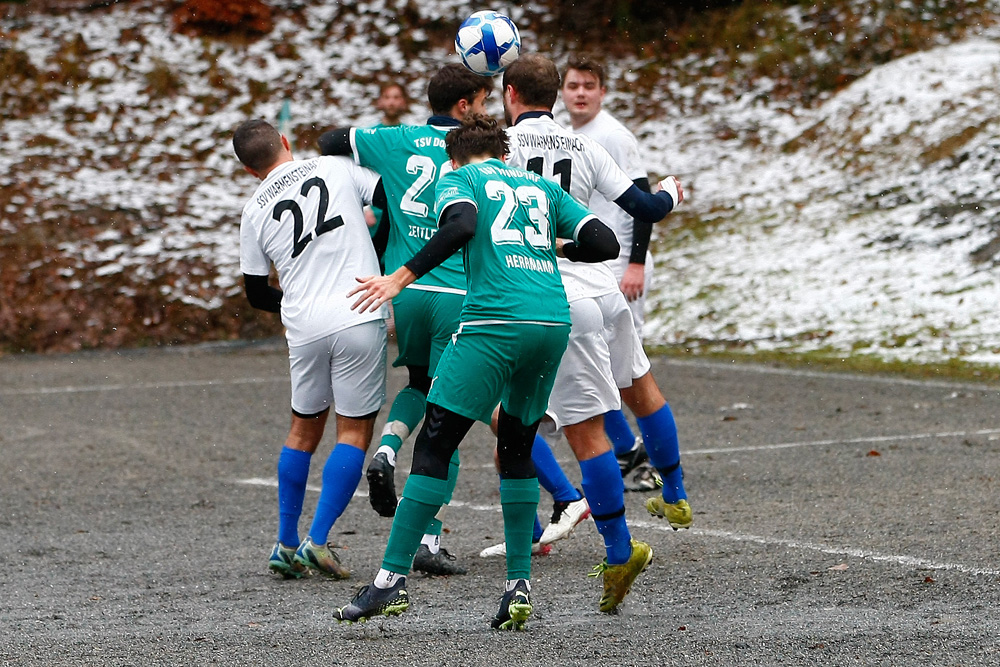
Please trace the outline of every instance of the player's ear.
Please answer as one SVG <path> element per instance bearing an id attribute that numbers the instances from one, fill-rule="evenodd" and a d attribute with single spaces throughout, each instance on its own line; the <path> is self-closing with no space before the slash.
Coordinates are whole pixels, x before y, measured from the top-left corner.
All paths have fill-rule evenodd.
<path id="1" fill-rule="evenodd" d="M 260 176 L 258 172 L 248 166 L 244 165 L 244 170 L 255 177 L 259 179 L 260 179 Z"/>
<path id="2" fill-rule="evenodd" d="M 282 145 L 287 151 L 291 152 L 291 148 L 290 143 L 286 136 L 283 134 L 281 134 L 281 141 Z"/>

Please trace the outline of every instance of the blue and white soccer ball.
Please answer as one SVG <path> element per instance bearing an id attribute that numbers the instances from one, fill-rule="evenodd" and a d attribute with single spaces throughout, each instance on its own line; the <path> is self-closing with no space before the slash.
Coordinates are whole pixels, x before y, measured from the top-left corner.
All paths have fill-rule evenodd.
<path id="1" fill-rule="evenodd" d="M 455 41 L 456 50 L 466 67 L 475 73 L 486 76 L 493 76 L 499 74 L 520 56 L 520 37 L 516 26 L 509 17 L 494 11 L 479 11 L 468 17 L 460 26 Z"/>

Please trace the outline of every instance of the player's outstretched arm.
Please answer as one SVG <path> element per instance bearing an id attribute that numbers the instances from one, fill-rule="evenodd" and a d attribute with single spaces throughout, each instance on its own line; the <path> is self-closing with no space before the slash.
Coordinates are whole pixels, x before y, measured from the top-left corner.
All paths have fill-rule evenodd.
<path id="1" fill-rule="evenodd" d="M 350 140 L 350 128 L 338 128 L 326 132 L 321 135 L 317 141 L 318 146 L 322 155 L 353 155 L 353 150 Z"/>
<path id="2" fill-rule="evenodd" d="M 254 308 L 279 314 L 283 294 L 281 290 L 268 285 L 268 276 L 244 274 L 245 293 L 250 304 Z"/>
<path id="3" fill-rule="evenodd" d="M 396 296 L 408 285 L 418 277 L 404 265 L 391 274 L 384 276 L 370 276 L 356 279 L 360 285 L 348 293 L 348 297 L 359 295 L 356 301 L 352 304 L 351 309 L 363 312 L 373 312 Z"/>
<path id="4" fill-rule="evenodd" d="M 440 264 L 468 242 L 475 233 L 477 209 L 469 203 L 461 202 L 448 206 L 442 213 L 438 230 L 429 242 L 407 262 L 393 273 L 386 276 L 372 276 L 357 279 L 360 285 L 349 293 L 348 297 L 360 295 L 352 306 L 352 310 L 374 311 L 381 305 L 395 297 L 402 289 Z"/>
<path id="5" fill-rule="evenodd" d="M 683 201 L 683 190 L 679 181 L 674 176 L 670 176 L 659 183 L 660 188 L 657 192 L 652 194 L 644 192 L 634 184 L 620 196 L 613 201 L 627 213 L 638 220 L 649 223 L 657 222 L 663 219 L 669 212 Z"/>
<path id="6" fill-rule="evenodd" d="M 618 257 L 620 246 L 613 230 L 596 218 L 591 218 L 579 229 L 576 242 L 568 242 L 562 246 L 562 253 L 569 261 L 594 263 L 612 259 Z"/>

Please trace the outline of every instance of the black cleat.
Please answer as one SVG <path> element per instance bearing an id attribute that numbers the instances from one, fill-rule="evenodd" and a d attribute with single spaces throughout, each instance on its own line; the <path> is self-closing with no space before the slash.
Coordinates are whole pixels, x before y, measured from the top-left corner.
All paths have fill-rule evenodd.
<path id="1" fill-rule="evenodd" d="M 649 460 L 649 458 L 643 442 L 641 438 L 637 438 L 636 443 L 633 449 L 621 455 L 616 455 L 619 465 L 621 473 L 623 479 L 631 472 L 641 465 Z"/>
<path id="2" fill-rule="evenodd" d="M 358 591 L 347 606 L 335 610 L 333 616 L 339 622 L 363 622 L 376 615 L 392 616 L 399 615 L 409 607 L 408 595 L 405 589 L 405 577 L 401 577 L 391 589 L 381 589 L 372 584 L 365 585 Z"/>
<path id="3" fill-rule="evenodd" d="M 504 593 L 496 616 L 491 622 L 491 627 L 495 629 L 520 631 L 525 629 L 526 622 L 532 611 L 532 605 L 530 601 L 527 582 L 523 579 L 518 581 L 512 590 Z"/>
<path id="4" fill-rule="evenodd" d="M 421 544 L 414 557 L 412 569 L 430 575 L 463 575 L 467 573 L 466 569 L 454 563 L 457 558 L 441 547 L 437 553 L 432 554 L 426 544 Z"/>
<path id="5" fill-rule="evenodd" d="M 383 453 L 377 453 L 372 459 L 368 467 L 366 475 L 369 485 L 369 500 L 372 507 L 381 517 L 394 517 L 398 503 L 394 482 L 394 466 L 389 463 L 387 456 Z"/>

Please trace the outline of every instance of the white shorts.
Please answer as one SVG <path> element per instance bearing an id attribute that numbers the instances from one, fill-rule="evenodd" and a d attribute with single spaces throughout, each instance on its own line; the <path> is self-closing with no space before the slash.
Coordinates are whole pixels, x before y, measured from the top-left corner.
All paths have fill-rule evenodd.
<path id="1" fill-rule="evenodd" d="M 386 402 L 386 328 L 384 320 L 374 320 L 352 326 L 305 345 L 289 347 L 291 383 L 291 408 L 300 415 L 316 415 L 334 404 L 337 415 L 357 418 L 376 412 Z"/>
<path id="2" fill-rule="evenodd" d="M 646 297 L 651 287 L 654 268 L 653 255 L 647 251 L 646 259 L 644 267 L 644 287 L 643 294 L 635 300 L 626 302 L 632 314 L 635 328 L 641 340 L 645 317 Z M 621 255 L 615 260 L 610 261 L 609 264 L 619 284 L 629 263 L 629 255 Z"/>
<path id="3" fill-rule="evenodd" d="M 621 407 L 620 394 L 612 370 L 612 353 L 609 347 L 608 314 L 621 313 L 631 322 L 631 317 L 621 293 L 599 297 L 578 299 L 570 302 L 571 330 L 568 345 L 557 372 L 546 415 L 552 419 L 557 430 Z"/>
<path id="4" fill-rule="evenodd" d="M 601 298 L 605 321 L 604 334 L 610 351 L 612 375 L 618 388 L 630 387 L 635 379 L 643 376 L 650 370 L 651 366 L 634 323 L 633 313 L 621 292 Z"/>

